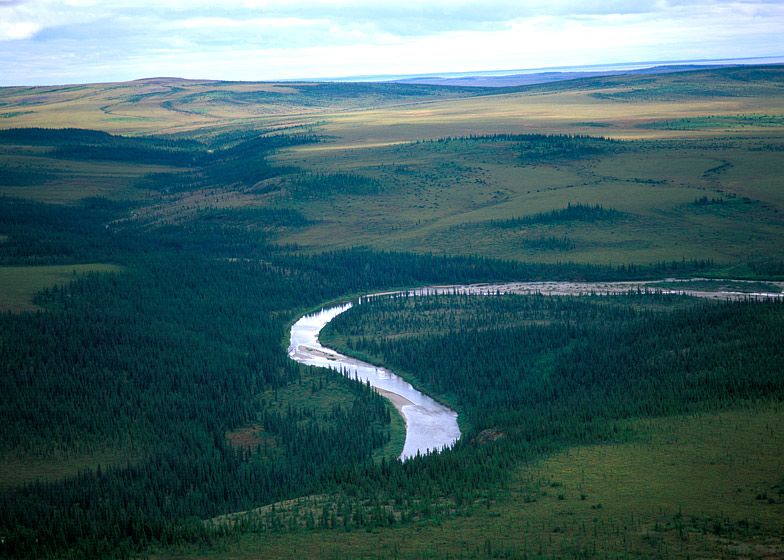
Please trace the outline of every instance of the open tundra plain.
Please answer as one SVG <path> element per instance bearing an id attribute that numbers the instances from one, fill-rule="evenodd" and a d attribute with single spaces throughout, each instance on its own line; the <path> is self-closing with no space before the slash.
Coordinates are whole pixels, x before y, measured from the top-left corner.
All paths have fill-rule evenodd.
<path id="1" fill-rule="evenodd" d="M 510 88 L 478 88 L 386 83 L 256 83 L 157 78 L 122 83 L 0 88 L 0 554 L 10 558 L 148 557 L 153 558 L 708 558 L 777 558 L 784 551 L 784 65 L 597 77 Z M 302 365 L 288 358 L 291 329 L 305 314 L 355 301 L 322 329 L 317 363 L 328 363 L 332 350 L 396 375 L 451 418 L 456 443 L 438 454 L 405 453 L 407 400 L 393 403 L 346 371 Z M 408 293 L 421 286 L 505 286 L 514 282 L 543 289 L 478 295 L 455 289 Z M 553 285 L 624 287 L 552 294 Z"/>

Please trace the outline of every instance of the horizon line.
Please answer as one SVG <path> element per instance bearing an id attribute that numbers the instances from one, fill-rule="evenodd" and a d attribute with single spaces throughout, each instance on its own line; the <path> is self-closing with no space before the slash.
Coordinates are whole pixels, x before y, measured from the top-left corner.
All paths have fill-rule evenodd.
<path id="1" fill-rule="evenodd" d="M 635 70 L 652 69 L 664 66 L 687 66 L 712 63 L 716 66 L 751 66 L 784 64 L 784 55 L 768 55 L 764 56 L 705 59 L 690 59 L 614 62 L 577 65 L 551 66 L 524 68 L 485 70 L 475 70 L 440 72 L 438 71 L 408 74 L 363 74 L 359 75 L 270 79 L 259 79 L 237 80 L 209 78 L 192 78 L 177 76 L 149 76 L 117 81 L 54 83 L 33 85 L 23 84 L 1 85 L 0 89 L 19 87 L 61 87 L 81 85 L 95 85 L 138 82 L 156 80 L 175 80 L 199 82 L 250 83 L 305 83 L 309 82 L 330 83 L 370 83 L 397 82 L 409 79 L 450 79 L 469 78 L 474 76 L 493 77 L 510 77 L 518 75 L 532 75 L 547 73 L 586 72 L 611 72 L 615 70 Z"/>

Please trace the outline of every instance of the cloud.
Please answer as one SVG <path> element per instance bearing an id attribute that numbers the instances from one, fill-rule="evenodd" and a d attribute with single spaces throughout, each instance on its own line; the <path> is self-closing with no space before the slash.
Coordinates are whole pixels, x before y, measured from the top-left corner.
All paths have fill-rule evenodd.
<path id="1" fill-rule="evenodd" d="M 5 22 L 0 22 L 0 40 L 18 40 L 32 38 L 41 28 L 39 24 L 32 22 L 13 22 L 9 23 Z"/>
<path id="2" fill-rule="evenodd" d="M 279 0 L 226 0 L 220 3 L 204 0 L 168 0 L 146 1 L 118 0 L 38 0 L 16 1 L 0 0 L 0 66 L 4 83 L 46 83 L 115 80 L 160 75 L 238 79 L 267 79 L 505 69 L 687 58 L 722 58 L 781 54 L 780 30 L 784 28 L 784 3 L 775 1 L 643 0 L 591 1 L 559 0 L 428 0 L 305 0 L 298 2 Z"/>
<path id="3" fill-rule="evenodd" d="M 30 38 L 36 36 L 40 31 L 75 22 L 95 20 L 96 11 L 85 11 L 82 0 L 73 0 L 62 2 L 55 2 L 51 0 L 25 0 L 0 3 L 0 41 L 16 41 Z"/>
<path id="4" fill-rule="evenodd" d="M 200 29 L 207 28 L 211 29 L 220 28 L 244 28 L 253 27 L 276 28 L 292 28 L 311 27 L 325 24 L 329 20 L 325 20 L 288 17 L 266 18 L 248 18 L 208 17 L 196 17 L 181 20 L 177 20 L 172 23 L 172 28 L 189 29 Z"/>

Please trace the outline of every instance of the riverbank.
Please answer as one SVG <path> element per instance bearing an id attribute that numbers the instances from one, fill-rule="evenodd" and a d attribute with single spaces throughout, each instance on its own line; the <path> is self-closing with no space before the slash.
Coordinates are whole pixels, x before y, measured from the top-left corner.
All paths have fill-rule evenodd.
<path id="1" fill-rule="evenodd" d="M 370 385 L 391 402 L 406 424 L 406 434 L 401 459 L 440 450 L 455 444 L 461 432 L 455 411 L 418 390 L 404 378 L 386 369 L 340 353 L 321 344 L 319 338 L 320 331 L 335 317 L 351 308 L 354 304 L 349 302 L 326 307 L 315 313 L 305 315 L 292 325 L 288 351 L 291 358 L 303 364 L 329 368 Z M 784 282 L 767 282 L 764 286 L 769 286 L 771 291 L 742 290 L 747 283 L 749 288 L 758 289 L 761 284 L 734 280 L 717 280 L 717 287 L 730 286 L 734 289 L 705 290 L 706 282 L 712 282 L 704 279 L 692 289 L 690 285 L 679 279 L 665 279 L 657 281 L 598 282 L 520 282 L 430 286 L 408 290 L 379 292 L 358 297 L 357 304 L 372 298 L 387 297 L 461 294 L 466 295 L 495 295 L 499 294 L 566 296 L 605 295 L 632 292 L 646 292 L 691 296 L 705 299 L 728 300 L 784 298 Z"/>
<path id="2" fill-rule="evenodd" d="M 335 317 L 351 308 L 351 302 L 325 308 L 314 314 L 305 315 L 292 325 L 288 353 L 290 358 L 302 364 L 329 368 L 364 383 L 368 383 L 392 402 L 406 423 L 406 436 L 400 459 L 404 460 L 417 455 L 441 450 L 454 444 L 460 436 L 456 412 L 414 388 L 410 383 L 388 370 L 339 353 L 322 345 L 317 338 L 321 329 Z"/>

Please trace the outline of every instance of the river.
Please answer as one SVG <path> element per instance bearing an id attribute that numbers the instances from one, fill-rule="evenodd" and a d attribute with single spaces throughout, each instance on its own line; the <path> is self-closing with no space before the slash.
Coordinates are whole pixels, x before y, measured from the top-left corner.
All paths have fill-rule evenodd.
<path id="1" fill-rule="evenodd" d="M 404 447 L 400 458 L 404 460 L 420 453 L 424 454 L 430 451 L 437 451 L 456 442 L 460 435 L 457 420 L 457 413 L 414 388 L 411 384 L 383 367 L 378 367 L 341 354 L 320 344 L 318 334 L 325 325 L 336 316 L 352 307 L 351 302 L 322 309 L 316 313 L 302 317 L 292 326 L 289 356 L 302 364 L 330 368 L 363 382 L 368 382 L 382 394 L 391 400 L 406 422 L 406 435 Z"/>
<path id="2" fill-rule="evenodd" d="M 288 351 L 290 358 L 302 364 L 329 368 L 363 382 L 367 382 L 391 401 L 402 416 L 406 425 L 406 437 L 401 460 L 452 446 L 461 437 L 456 412 L 414 388 L 410 383 L 386 369 L 341 354 L 320 344 L 318 336 L 323 327 L 335 317 L 351 308 L 354 303 L 345 303 L 326 307 L 315 313 L 303 316 L 292 327 Z M 369 298 L 401 295 L 470 294 L 478 295 L 511 294 L 578 295 L 621 293 L 644 288 L 649 282 L 526 282 L 433 286 L 409 290 L 370 294 L 356 300 L 359 304 Z M 677 294 L 684 294 L 711 299 L 774 298 L 784 297 L 784 293 L 764 292 L 704 291 L 674 288 L 661 291 Z M 783 290 L 783 282 L 766 282 Z"/>

